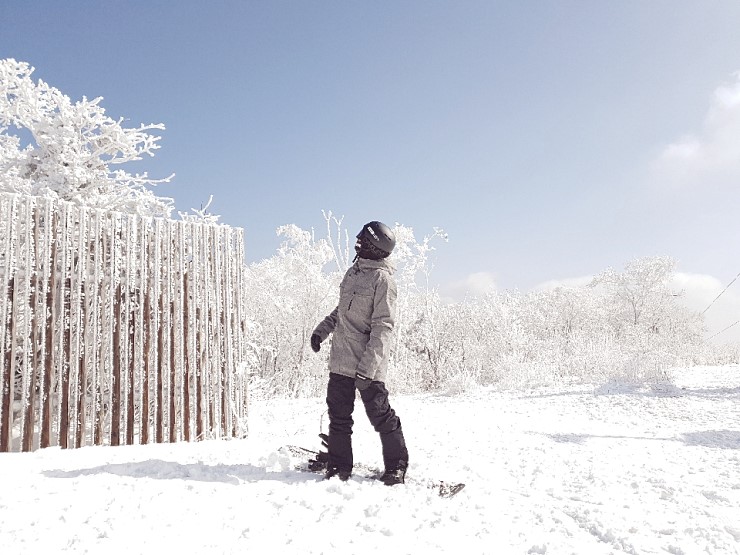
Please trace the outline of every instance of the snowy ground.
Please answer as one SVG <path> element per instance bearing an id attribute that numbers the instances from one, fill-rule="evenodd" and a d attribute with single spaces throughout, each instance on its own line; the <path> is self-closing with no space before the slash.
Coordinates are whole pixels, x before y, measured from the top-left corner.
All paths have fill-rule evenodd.
<path id="1" fill-rule="evenodd" d="M 740 367 L 681 371 L 675 388 L 658 392 L 579 387 L 520 392 L 487 391 L 453 397 L 429 395 L 391 398 L 402 419 L 412 458 L 411 474 L 418 480 L 437 478 L 465 481 L 468 487 L 452 499 L 441 499 L 419 483 L 390 488 L 370 480 L 319 481 L 315 475 L 291 471 L 278 448 L 287 443 L 314 446 L 324 406 L 320 399 L 253 405 L 250 440 L 117 448 L 49 449 L 30 454 L 0 454 L 0 553 L 187 553 L 332 553 L 599 554 L 613 553 L 740 554 Z M 380 462 L 380 446 L 358 403 L 354 438 L 357 459 L 374 465 Z"/>

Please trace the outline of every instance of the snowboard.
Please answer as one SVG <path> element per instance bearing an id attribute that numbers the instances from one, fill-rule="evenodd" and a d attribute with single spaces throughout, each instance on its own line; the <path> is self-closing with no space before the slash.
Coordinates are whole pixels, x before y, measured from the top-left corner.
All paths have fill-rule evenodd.
<path id="1" fill-rule="evenodd" d="M 297 461 L 294 465 L 294 470 L 322 474 L 327 470 L 328 453 L 324 451 L 317 451 L 294 445 L 286 445 L 279 450 Z M 406 483 L 422 485 L 444 498 L 452 498 L 464 488 L 466 484 L 437 480 L 420 480 L 406 476 Z M 353 475 L 378 481 L 383 472 L 379 469 L 362 463 L 355 463 L 353 467 Z"/>

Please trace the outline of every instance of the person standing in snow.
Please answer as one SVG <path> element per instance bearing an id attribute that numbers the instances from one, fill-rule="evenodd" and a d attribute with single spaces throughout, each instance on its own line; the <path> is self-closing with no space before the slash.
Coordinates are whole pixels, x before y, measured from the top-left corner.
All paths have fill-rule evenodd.
<path id="1" fill-rule="evenodd" d="M 340 296 L 338 305 L 316 328 L 311 337 L 311 346 L 314 352 L 319 352 L 321 343 L 334 333 L 329 358 L 329 380 L 327 388 L 327 400 L 329 420 L 327 479 L 338 475 L 339 479 L 345 481 L 351 476 L 353 461 L 351 440 L 355 394 L 355 389 L 359 390 L 368 418 L 380 436 L 385 469 L 381 479 L 387 485 L 403 484 L 409 459 L 400 420 L 390 405 L 385 382 L 391 343 L 391 336 L 395 321 L 397 290 L 394 275 L 395 268 L 387 258 L 395 246 L 395 235 L 388 226 L 378 221 L 371 221 L 358 233 L 355 248 L 357 255 L 340 284 Z"/>

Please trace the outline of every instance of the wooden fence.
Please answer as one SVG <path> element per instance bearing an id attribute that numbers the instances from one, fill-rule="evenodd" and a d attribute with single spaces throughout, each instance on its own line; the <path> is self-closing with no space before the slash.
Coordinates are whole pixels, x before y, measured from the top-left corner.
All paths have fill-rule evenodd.
<path id="1" fill-rule="evenodd" d="M 246 435 L 246 377 L 242 371 L 247 352 L 243 290 L 243 231 L 220 225 L 146 218 L 90 209 L 42 198 L 0 193 L 0 452 L 33 450 L 39 447 L 138 444 Z"/>

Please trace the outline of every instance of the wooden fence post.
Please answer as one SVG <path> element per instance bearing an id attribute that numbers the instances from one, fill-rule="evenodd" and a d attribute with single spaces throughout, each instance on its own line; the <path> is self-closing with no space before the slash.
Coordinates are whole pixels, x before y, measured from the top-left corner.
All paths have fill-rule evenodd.
<path id="1" fill-rule="evenodd" d="M 10 311 L 11 315 L 10 326 L 10 340 L 3 354 L 5 362 L 0 394 L 2 397 L 0 420 L 0 452 L 9 452 L 12 444 L 12 432 L 14 392 L 14 378 L 15 372 L 14 357 L 15 319 L 13 315 L 15 299 L 15 276 L 9 280 L 10 302 Z"/>

